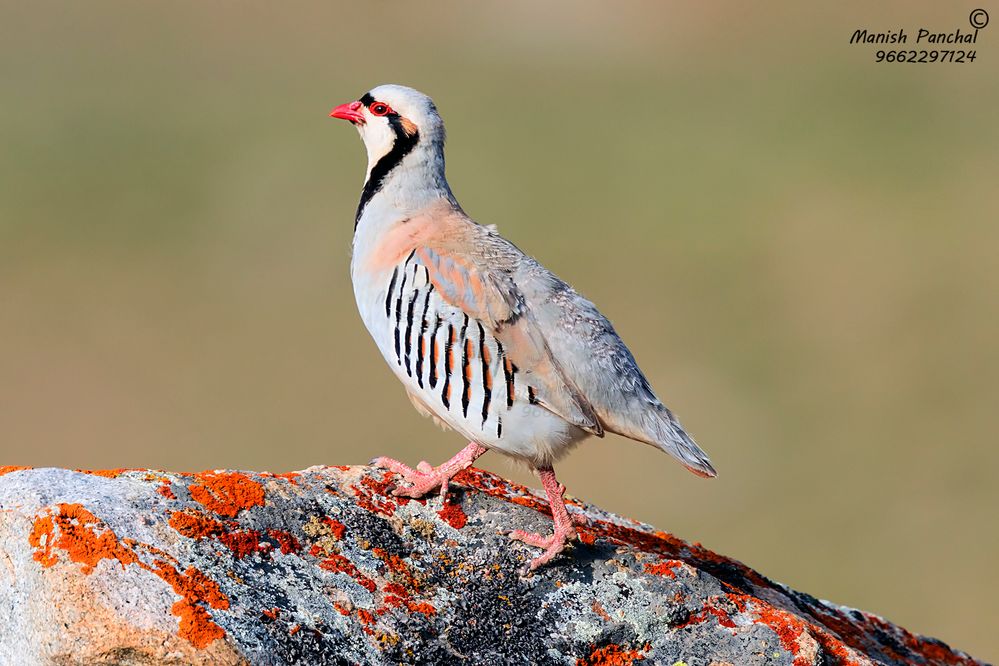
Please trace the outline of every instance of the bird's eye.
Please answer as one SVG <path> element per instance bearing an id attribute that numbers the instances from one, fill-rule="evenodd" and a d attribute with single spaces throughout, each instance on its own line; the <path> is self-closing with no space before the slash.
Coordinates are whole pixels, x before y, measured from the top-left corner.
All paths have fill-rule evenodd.
<path id="1" fill-rule="evenodd" d="M 379 102 L 375 102 L 369 107 L 372 114 L 376 116 L 384 116 L 388 114 L 391 109 L 387 104 Z"/>

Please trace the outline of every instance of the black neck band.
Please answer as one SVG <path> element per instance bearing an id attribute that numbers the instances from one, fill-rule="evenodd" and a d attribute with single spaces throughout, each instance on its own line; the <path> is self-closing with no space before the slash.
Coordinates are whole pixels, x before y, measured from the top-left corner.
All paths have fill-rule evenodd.
<path id="1" fill-rule="evenodd" d="M 398 115 L 393 113 L 387 116 L 389 124 L 395 135 L 395 140 L 391 149 L 388 153 L 381 157 L 372 169 L 370 175 L 363 188 L 355 217 L 355 231 L 366 206 L 371 199 L 382 187 L 390 172 L 398 166 L 406 155 L 412 151 L 419 141 L 419 133 L 408 134 L 403 128 Z"/>

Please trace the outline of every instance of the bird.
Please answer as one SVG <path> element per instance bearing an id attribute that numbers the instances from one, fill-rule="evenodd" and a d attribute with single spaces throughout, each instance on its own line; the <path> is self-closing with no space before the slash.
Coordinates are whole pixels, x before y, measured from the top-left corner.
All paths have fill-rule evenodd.
<path id="1" fill-rule="evenodd" d="M 467 439 L 469 445 L 436 468 L 423 460 L 414 469 L 393 458 L 377 457 L 371 464 L 400 475 L 405 483 L 395 487 L 395 495 L 420 499 L 437 489 L 444 495 L 451 479 L 491 449 L 524 463 L 538 474 L 554 517 L 551 535 L 512 529 L 507 536 L 542 550 L 526 567 L 530 572 L 550 562 L 578 537 L 577 522 L 566 509 L 564 486 L 556 478 L 553 465 L 585 438 L 613 433 L 651 445 L 669 454 L 697 476 L 713 477 L 717 474 L 708 457 L 659 398 L 608 319 L 586 298 L 498 233 L 495 226 L 476 223 L 459 205 L 445 177 L 445 126 L 434 102 L 425 94 L 405 86 L 390 84 L 376 86 L 354 101 L 334 107 L 329 116 L 351 122 L 359 133 L 367 153 L 367 170 L 355 216 L 350 272 L 357 306 L 364 325 L 417 410 Z"/>

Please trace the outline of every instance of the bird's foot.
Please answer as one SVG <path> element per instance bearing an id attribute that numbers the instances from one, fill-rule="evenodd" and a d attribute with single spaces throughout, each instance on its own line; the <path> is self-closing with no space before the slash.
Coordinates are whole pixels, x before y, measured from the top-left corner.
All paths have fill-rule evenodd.
<path id="1" fill-rule="evenodd" d="M 519 541 L 535 547 L 545 549 L 542 554 L 530 561 L 526 568 L 525 573 L 533 571 L 546 564 L 565 549 L 568 544 L 578 538 L 578 534 L 573 526 L 556 525 L 553 534 L 546 536 L 521 530 L 513 530 L 508 535 L 510 539 Z"/>
<path id="2" fill-rule="evenodd" d="M 404 486 L 396 486 L 392 495 L 413 498 L 422 498 L 438 487 L 442 495 L 446 494 L 450 480 L 460 470 L 454 469 L 446 469 L 445 465 L 435 468 L 425 461 L 421 461 L 415 470 L 396 460 L 385 457 L 379 457 L 372 461 L 373 466 L 388 470 L 400 475 L 410 485 Z"/>
<path id="3" fill-rule="evenodd" d="M 436 488 L 440 488 L 440 493 L 443 498 L 448 490 L 450 480 L 459 472 L 471 466 L 473 462 L 488 449 L 475 442 L 471 442 L 452 458 L 436 468 L 425 461 L 421 461 L 414 470 L 403 463 L 388 457 L 380 457 L 371 461 L 371 465 L 388 470 L 400 475 L 410 486 L 397 486 L 393 491 L 393 495 L 418 499 L 424 497 Z"/>
<path id="4" fill-rule="evenodd" d="M 586 524 L 586 519 L 582 516 L 569 514 L 564 499 L 565 487 L 557 481 L 554 471 L 550 466 L 537 469 L 548 498 L 554 524 L 553 535 L 545 536 L 520 530 L 514 530 L 508 534 L 510 538 L 544 550 L 540 556 L 532 560 L 522 572 L 527 574 L 546 564 L 565 549 L 566 545 L 579 538 L 576 525 Z"/>

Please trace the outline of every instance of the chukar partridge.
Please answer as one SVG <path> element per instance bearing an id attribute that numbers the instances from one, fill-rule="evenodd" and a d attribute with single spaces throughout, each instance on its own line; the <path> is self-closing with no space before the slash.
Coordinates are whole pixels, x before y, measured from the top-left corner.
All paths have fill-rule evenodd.
<path id="1" fill-rule="evenodd" d="M 330 116 L 350 121 L 359 132 L 368 154 L 367 172 L 355 218 L 351 272 L 357 305 L 365 326 L 417 409 L 471 440 L 455 457 L 434 468 L 423 461 L 415 469 L 383 456 L 372 463 L 400 474 L 409 485 L 397 487 L 396 494 L 418 498 L 438 488 L 445 494 L 450 479 L 490 449 L 518 459 L 537 471 L 548 497 L 554 521 L 553 535 L 541 535 L 515 530 L 509 536 L 544 550 L 528 567 L 533 570 L 554 558 L 578 534 L 563 500 L 564 488 L 556 479 L 552 465 L 587 436 L 612 432 L 662 449 L 700 477 L 716 475 L 709 460 L 655 393 L 611 324 L 587 299 L 489 227 L 474 222 L 460 207 L 445 178 L 444 125 L 431 98 L 413 89 L 397 85 L 380 85 L 354 101 L 334 108 Z"/>

